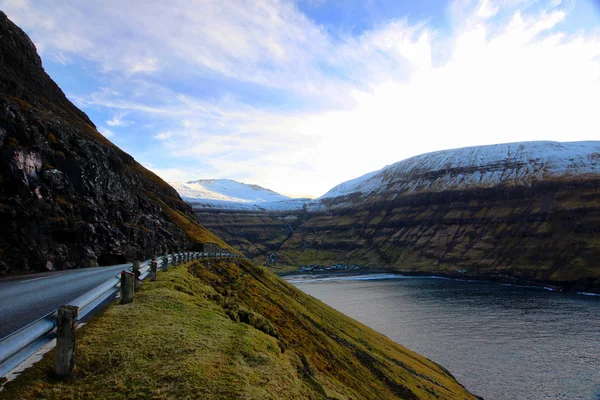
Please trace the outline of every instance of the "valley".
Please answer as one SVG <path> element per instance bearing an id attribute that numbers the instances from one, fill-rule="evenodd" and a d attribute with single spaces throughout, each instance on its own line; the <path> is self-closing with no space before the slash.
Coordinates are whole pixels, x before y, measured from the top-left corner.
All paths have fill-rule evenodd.
<path id="1" fill-rule="evenodd" d="M 248 211 L 223 210 L 194 207 L 195 214 L 219 236 L 236 245 L 249 256 L 268 265 L 291 265 L 296 266 L 345 264 L 418 275 L 438 275 L 555 286 L 567 290 L 599 292 L 600 288 L 600 243 L 598 239 L 600 220 L 600 142 L 561 143 L 549 142 L 532 142 L 458 149 L 418 156 L 337 186 L 320 198 L 306 202 L 304 209 Z"/>

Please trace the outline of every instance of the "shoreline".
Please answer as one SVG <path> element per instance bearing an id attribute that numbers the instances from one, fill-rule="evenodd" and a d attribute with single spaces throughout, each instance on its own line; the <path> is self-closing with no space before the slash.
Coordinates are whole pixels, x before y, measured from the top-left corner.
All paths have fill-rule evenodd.
<path id="1" fill-rule="evenodd" d="M 504 286 L 508 286 L 524 288 L 540 289 L 550 291 L 576 294 L 584 296 L 596 296 L 600 297 L 600 288 L 587 288 L 584 290 L 579 289 L 572 283 L 578 281 L 569 281 L 562 285 L 556 282 L 532 281 L 524 279 L 507 276 L 469 276 L 454 274 L 426 272 L 405 271 L 382 268 L 375 268 L 364 267 L 360 271 L 333 271 L 329 270 L 325 271 L 299 271 L 281 273 L 277 275 L 285 279 L 286 277 L 295 276 L 321 275 L 334 277 L 339 276 L 360 276 L 380 274 L 395 274 L 401 277 L 417 277 L 439 279 L 444 279 L 477 283 L 495 283 Z"/>

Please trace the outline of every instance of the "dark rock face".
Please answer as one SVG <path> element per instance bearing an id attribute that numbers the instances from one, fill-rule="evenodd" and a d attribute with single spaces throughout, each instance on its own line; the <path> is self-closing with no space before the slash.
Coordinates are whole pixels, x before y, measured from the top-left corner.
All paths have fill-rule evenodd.
<path id="1" fill-rule="evenodd" d="M 181 218 L 198 225 L 190 207 L 181 200 L 176 191 L 98 133 L 89 118 L 72 104 L 44 71 L 35 47 L 25 33 L 0 13 L 0 274 L 114 264 L 136 257 L 146 257 L 154 252 L 187 247 L 190 239 L 181 228 Z M 179 223 L 165 214 L 165 206 L 179 219 Z"/>

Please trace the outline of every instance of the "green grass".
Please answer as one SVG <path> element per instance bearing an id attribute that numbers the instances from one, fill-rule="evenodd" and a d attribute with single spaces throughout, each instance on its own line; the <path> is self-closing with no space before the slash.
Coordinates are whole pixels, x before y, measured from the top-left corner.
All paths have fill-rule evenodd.
<path id="1" fill-rule="evenodd" d="M 238 264 L 214 260 L 206 264 L 196 261 L 159 274 L 159 282 L 146 282 L 129 305 L 112 305 L 78 332 L 79 344 L 74 378 L 64 381 L 54 380 L 51 373 L 54 357 L 53 351 L 0 392 L 0 399 L 350 399 L 389 399 L 393 398 L 452 399 L 470 399 L 474 398 L 438 365 L 414 353 L 296 289 L 265 269 L 244 261 Z"/>
<path id="2" fill-rule="evenodd" d="M 299 271 L 300 267 L 299 266 L 289 265 L 271 265 L 267 268 L 276 274 L 279 275 L 291 274 Z"/>

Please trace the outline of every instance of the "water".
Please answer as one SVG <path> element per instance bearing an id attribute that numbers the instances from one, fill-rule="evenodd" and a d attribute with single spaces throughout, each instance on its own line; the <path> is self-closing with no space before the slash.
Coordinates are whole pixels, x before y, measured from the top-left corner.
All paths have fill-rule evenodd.
<path id="1" fill-rule="evenodd" d="M 305 292 L 384 334 L 393 340 L 443 365 L 464 385 L 473 393 L 489 399 L 531 400 L 568 399 L 600 400 L 600 297 L 561 293 L 538 289 L 514 287 L 490 283 L 457 281 L 444 279 L 401 277 L 387 274 L 353 277 L 295 276 L 286 279 Z"/>

